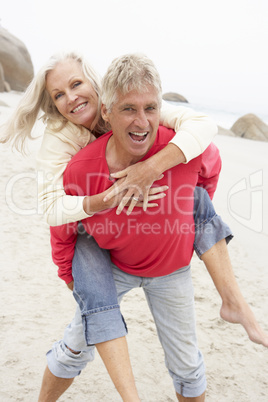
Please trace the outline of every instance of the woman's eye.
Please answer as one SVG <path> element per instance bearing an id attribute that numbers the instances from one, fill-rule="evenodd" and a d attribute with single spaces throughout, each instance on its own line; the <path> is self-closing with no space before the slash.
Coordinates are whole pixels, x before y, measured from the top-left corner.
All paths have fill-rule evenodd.
<path id="1" fill-rule="evenodd" d="M 62 93 L 58 93 L 57 95 L 56 93 L 55 99 L 58 100 L 63 94 Z"/>
<path id="2" fill-rule="evenodd" d="M 82 84 L 80 83 L 82 82 L 78 81 L 74 83 L 73 86 L 73 87 L 77 87 L 78 86 Z"/>

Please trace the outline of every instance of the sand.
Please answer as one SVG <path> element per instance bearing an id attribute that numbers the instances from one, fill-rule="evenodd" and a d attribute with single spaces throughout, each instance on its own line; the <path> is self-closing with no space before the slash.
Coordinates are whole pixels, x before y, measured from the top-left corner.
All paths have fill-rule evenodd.
<path id="1" fill-rule="evenodd" d="M 34 158 L 40 143 L 40 138 L 30 145 L 30 155 L 26 157 L 11 151 L 9 147 L 0 144 L 1 171 L 0 184 L 1 209 L 0 222 L 1 226 L 0 241 L 1 296 L 0 339 L 1 346 L 0 365 L 0 401 L 37 401 L 43 371 L 46 365 L 45 355 L 54 341 L 61 338 L 65 327 L 72 318 L 75 310 L 75 303 L 71 293 L 63 282 L 57 276 L 56 268 L 51 260 L 48 228 L 37 211 L 35 171 Z M 268 274 L 266 258 L 268 227 L 268 143 L 261 143 L 243 139 L 221 136 L 217 136 L 215 142 L 220 149 L 223 161 L 223 168 L 214 203 L 218 212 L 232 227 L 236 238 L 228 246 L 236 276 L 243 293 L 264 329 L 268 331 Z M 197 328 L 200 348 L 204 354 L 208 381 L 207 402 L 230 402 L 268 402 L 268 351 L 264 347 L 250 342 L 242 327 L 224 322 L 219 316 L 220 299 L 203 265 L 197 258 L 193 256 L 192 269 L 196 299 Z M 171 379 L 165 367 L 163 353 L 157 338 L 154 324 L 147 307 L 143 293 L 140 289 L 131 292 L 123 301 L 122 309 L 129 328 L 128 341 L 132 364 L 138 388 L 142 401 L 151 402 L 167 402 L 176 400 Z M 88 366 L 59 401 L 86 401 L 121 401 L 100 359 L 97 355 L 95 361 Z M 0 95 L 0 99 L 10 107 L 0 106 L 0 124 L 9 116 L 21 95 L 14 92 Z M 36 131 L 42 133 L 41 123 Z"/>

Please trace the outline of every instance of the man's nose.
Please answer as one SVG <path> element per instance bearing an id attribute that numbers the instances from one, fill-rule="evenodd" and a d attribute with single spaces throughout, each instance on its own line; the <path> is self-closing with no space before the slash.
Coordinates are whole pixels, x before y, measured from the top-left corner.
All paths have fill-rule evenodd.
<path id="1" fill-rule="evenodd" d="M 143 128 L 147 128 L 148 126 L 148 120 L 145 112 L 143 111 L 139 111 L 135 119 L 135 123 L 138 127 Z"/>

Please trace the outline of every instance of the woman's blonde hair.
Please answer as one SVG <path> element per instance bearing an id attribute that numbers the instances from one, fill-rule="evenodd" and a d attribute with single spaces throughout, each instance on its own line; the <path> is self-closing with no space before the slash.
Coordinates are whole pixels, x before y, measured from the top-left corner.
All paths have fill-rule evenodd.
<path id="1" fill-rule="evenodd" d="M 84 57 L 74 52 L 67 53 L 60 53 L 52 56 L 44 66 L 38 72 L 26 90 L 16 109 L 11 117 L 1 128 L 1 133 L 4 132 L 0 139 L 0 143 L 11 143 L 19 151 L 24 152 L 26 139 L 33 139 L 32 134 L 32 130 L 42 110 L 43 114 L 41 117 L 44 122 L 48 120 L 60 122 L 58 132 L 64 127 L 68 120 L 60 114 L 46 89 L 46 78 L 48 73 L 53 70 L 58 63 L 66 61 L 69 59 L 77 61 L 81 66 L 84 75 L 92 85 L 98 97 L 98 112 L 92 126 L 92 131 L 97 137 L 106 131 L 104 122 L 101 116 L 101 81 L 98 75 L 89 64 Z"/>

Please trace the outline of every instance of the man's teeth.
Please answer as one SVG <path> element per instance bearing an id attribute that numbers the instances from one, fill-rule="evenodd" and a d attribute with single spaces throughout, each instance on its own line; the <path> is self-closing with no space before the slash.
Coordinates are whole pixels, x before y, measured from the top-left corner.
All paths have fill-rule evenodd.
<path id="1" fill-rule="evenodd" d="M 143 136 L 147 135 L 147 132 L 142 133 L 136 132 L 130 132 L 130 134 L 131 134 L 142 137 Z"/>
<path id="2" fill-rule="evenodd" d="M 80 110 L 86 106 L 86 103 L 84 103 L 80 105 L 71 111 L 74 113 Z"/>

